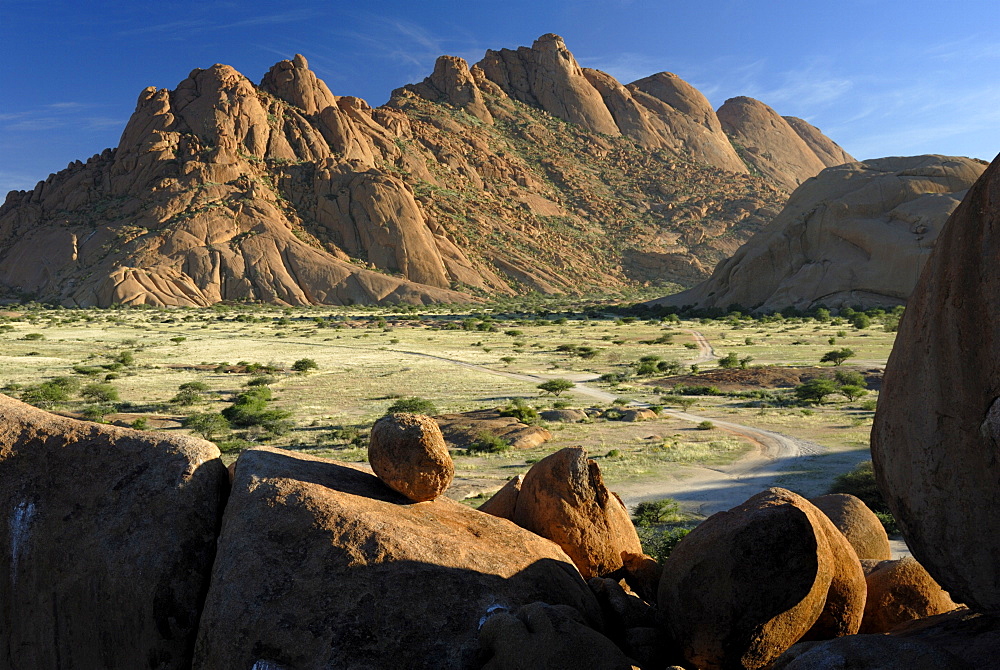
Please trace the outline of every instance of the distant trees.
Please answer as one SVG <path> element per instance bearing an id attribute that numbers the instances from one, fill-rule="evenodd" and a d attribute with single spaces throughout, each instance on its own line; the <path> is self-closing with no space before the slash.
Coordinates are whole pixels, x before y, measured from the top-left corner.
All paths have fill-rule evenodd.
<path id="1" fill-rule="evenodd" d="M 197 413 L 189 416 L 182 421 L 182 426 L 191 430 L 202 436 L 204 439 L 212 441 L 218 436 L 222 436 L 228 433 L 230 429 L 230 425 L 227 419 L 221 413 Z"/>
<path id="2" fill-rule="evenodd" d="M 838 392 L 838 388 L 836 384 L 833 380 L 825 378 L 815 378 L 795 388 L 794 393 L 800 401 L 812 404 L 822 404 L 827 396 Z"/>

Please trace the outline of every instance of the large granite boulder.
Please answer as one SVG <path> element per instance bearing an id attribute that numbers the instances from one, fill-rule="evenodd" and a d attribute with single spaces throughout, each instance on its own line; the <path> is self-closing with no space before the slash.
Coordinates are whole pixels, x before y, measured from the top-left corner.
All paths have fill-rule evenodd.
<path id="1" fill-rule="evenodd" d="M 556 542 L 571 558 L 585 578 L 605 576 L 623 567 L 622 552 L 642 554 L 641 545 L 627 509 L 618 497 L 605 487 L 599 466 L 579 447 L 568 447 L 548 456 L 532 466 L 524 477 L 517 499 L 513 521 L 522 527 Z"/>
<path id="2" fill-rule="evenodd" d="M 553 543 L 502 519 L 481 513 L 443 497 L 416 504 L 385 486 L 374 476 L 349 465 L 270 448 L 244 451 L 237 464 L 232 494 L 226 513 L 196 649 L 194 668 L 290 668 L 335 667 L 467 668 L 475 666 L 480 652 L 478 633 L 483 618 L 499 608 L 513 611 L 535 600 L 574 608 L 588 624 L 600 627 L 600 606 L 566 555 Z"/>
<path id="3" fill-rule="evenodd" d="M 809 500 L 817 507 L 826 514 L 841 533 L 847 538 L 857 555 L 857 559 L 882 560 L 891 560 L 891 549 L 886 531 L 877 516 L 858 498 L 850 494 L 826 494 Z"/>
<path id="4" fill-rule="evenodd" d="M 803 638 L 809 640 L 826 639 L 859 633 L 865 611 L 867 591 L 866 575 L 854 549 L 848 540 L 824 514 L 819 523 L 829 544 L 833 560 L 833 574 L 823 611 L 813 626 Z"/>
<path id="5" fill-rule="evenodd" d="M 216 446 L 203 440 L 114 427 L 55 416 L 0 395 L 0 548 L 0 666 L 8 668 L 139 668 L 178 669 L 190 667 L 202 600 L 207 587 L 229 482 Z"/>
<path id="6" fill-rule="evenodd" d="M 718 264 L 709 279 L 686 291 L 656 300 L 651 304 L 725 309 L 734 304 L 761 312 L 777 311 L 789 307 L 806 310 L 821 305 L 836 309 L 843 306 L 884 307 L 906 303 L 945 221 L 984 169 L 983 163 L 972 159 L 940 156 L 878 158 L 828 168 L 796 189 L 778 216 L 727 259 Z"/>
<path id="7" fill-rule="evenodd" d="M 680 541 L 665 562 L 658 593 L 658 606 L 665 619 L 667 631 L 691 664 L 705 670 L 765 667 L 812 628 L 824 610 L 836 568 L 825 527 L 829 520 L 807 500 L 787 490 L 773 488 L 757 494 L 738 507 L 711 516 Z"/>
<path id="8" fill-rule="evenodd" d="M 951 612 L 915 620 L 896 626 L 891 632 L 891 636 L 911 640 L 919 640 L 945 650 L 966 662 L 970 668 L 987 668 L 996 667 L 998 663 L 997 651 L 1000 647 L 1000 615 L 975 612 L 962 608 Z"/>
<path id="9" fill-rule="evenodd" d="M 918 639 L 904 639 L 883 635 L 855 635 L 819 643 L 802 643 L 793 647 L 771 665 L 771 670 L 846 670 L 850 669 L 893 670 L 971 670 L 975 667 L 986 667 L 969 665 L 945 649 Z"/>
<path id="10" fill-rule="evenodd" d="M 952 214 L 929 259 L 904 316 L 887 366 L 872 433 L 872 456 L 878 484 L 915 557 L 954 600 L 989 611 L 1000 608 L 1000 504 L 1000 358 L 997 353 L 1000 336 L 1000 168 L 995 160 Z"/>

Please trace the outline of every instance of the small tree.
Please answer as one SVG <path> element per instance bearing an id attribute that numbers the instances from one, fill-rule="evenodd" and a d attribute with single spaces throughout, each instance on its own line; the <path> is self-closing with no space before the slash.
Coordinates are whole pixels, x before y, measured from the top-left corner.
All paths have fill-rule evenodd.
<path id="1" fill-rule="evenodd" d="M 853 385 L 844 385 L 840 387 L 838 392 L 845 396 L 848 400 L 852 402 L 861 397 L 867 395 L 868 391 L 861 386 Z"/>
<path id="2" fill-rule="evenodd" d="M 755 359 L 751 356 L 746 356 L 739 359 L 739 364 L 741 369 L 747 369 L 749 363 Z"/>
<path id="3" fill-rule="evenodd" d="M 843 364 L 847 359 L 856 355 L 852 349 L 846 347 L 838 350 L 833 350 L 826 353 L 821 357 L 820 362 L 831 362 L 836 366 Z"/>
<path id="4" fill-rule="evenodd" d="M 182 423 L 183 427 L 187 428 L 202 436 L 206 440 L 212 440 L 217 436 L 222 436 L 228 433 L 230 429 L 230 424 L 220 413 L 198 413 L 188 416 Z"/>
<path id="5" fill-rule="evenodd" d="M 418 397 L 401 398 L 394 403 L 386 410 L 386 414 L 399 413 L 407 413 L 429 415 L 437 414 L 437 409 L 431 401 Z"/>
<path id="6" fill-rule="evenodd" d="M 647 526 L 657 523 L 681 521 L 681 511 L 678 502 L 671 498 L 640 502 L 633 509 L 633 519 L 636 525 Z"/>
<path id="7" fill-rule="evenodd" d="M 113 403 L 121 401 L 118 391 L 111 384 L 103 383 L 93 383 L 85 386 L 81 392 L 81 396 L 85 399 L 100 403 Z"/>
<path id="8" fill-rule="evenodd" d="M 864 388 L 866 383 L 865 380 L 864 375 L 857 371 L 851 370 L 839 370 L 835 372 L 835 378 L 838 384 L 844 386 L 848 385 L 857 386 Z"/>
<path id="9" fill-rule="evenodd" d="M 542 392 L 547 394 L 550 393 L 553 395 L 558 397 L 561 393 L 574 387 L 575 385 L 572 381 L 562 378 L 557 378 L 542 383 L 537 386 Z"/>
<path id="10" fill-rule="evenodd" d="M 739 367 L 740 363 L 738 356 L 735 352 L 731 352 L 718 360 L 718 367 L 726 369 L 731 369 Z"/>
<path id="11" fill-rule="evenodd" d="M 303 373 L 318 369 L 318 365 L 315 360 L 308 358 L 303 358 L 294 362 L 291 367 L 292 371 Z"/>
<path id="12" fill-rule="evenodd" d="M 815 378 L 795 388 L 794 392 L 800 401 L 812 404 L 822 404 L 828 395 L 838 392 L 838 389 L 833 380 L 824 378 Z"/>

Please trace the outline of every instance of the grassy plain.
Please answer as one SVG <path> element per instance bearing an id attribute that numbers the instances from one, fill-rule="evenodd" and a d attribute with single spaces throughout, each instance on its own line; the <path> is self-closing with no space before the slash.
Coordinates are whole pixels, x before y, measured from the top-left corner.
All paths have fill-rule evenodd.
<path id="1" fill-rule="evenodd" d="M 596 402 L 572 390 L 559 397 L 539 395 L 537 378 L 572 378 L 623 399 L 658 405 L 669 391 L 649 383 L 665 374 L 635 376 L 641 358 L 654 356 L 687 374 L 694 365 L 709 380 L 717 360 L 704 361 L 693 332 L 703 334 L 719 358 L 733 352 L 753 366 L 816 366 L 827 350 L 849 347 L 858 354 L 845 365 L 871 369 L 885 364 L 894 336 L 877 321 L 861 330 L 842 319 L 783 318 L 766 321 L 739 318 L 668 320 L 616 316 L 593 304 L 584 307 L 552 306 L 543 310 L 469 310 L 468 306 L 419 309 L 367 308 L 285 308 L 253 306 L 220 306 L 210 309 L 86 309 L 13 308 L 0 317 L 0 387 L 16 398 L 45 381 L 66 376 L 85 384 L 108 381 L 122 398 L 105 419 L 128 424 L 137 419 L 156 430 L 179 431 L 186 415 L 223 410 L 254 375 L 224 370 L 224 365 L 257 364 L 273 367 L 272 407 L 290 412 L 291 429 L 279 436 L 259 430 L 239 430 L 219 442 L 229 461 L 247 444 L 264 443 L 345 460 L 364 460 L 363 439 L 350 443 L 352 431 L 365 435 L 372 422 L 400 397 L 418 396 L 432 401 L 441 413 L 501 406 L 519 397 L 540 409 L 561 405 L 584 408 Z M 662 416 L 642 423 L 599 420 L 578 424 L 548 424 L 554 438 L 540 448 L 481 455 L 455 454 L 458 477 L 468 481 L 467 494 L 498 484 L 550 452 L 569 445 L 582 445 L 599 461 L 609 483 L 681 473 L 687 464 L 720 465 L 734 460 L 753 447 L 746 441 L 718 429 Z M 692 396 L 691 413 L 780 432 L 814 442 L 834 452 L 865 453 L 876 392 L 851 402 L 836 394 L 817 407 L 774 406 L 779 403 L 722 395 Z M 48 409 L 76 414 L 92 405 L 79 396 L 78 387 L 67 400 L 39 403 Z M 172 402 L 182 383 L 199 382 L 207 388 L 192 406 Z M 306 374 L 291 371 L 294 361 L 311 358 L 317 369 Z M 129 364 L 116 363 L 125 351 L 131 353 Z M 596 381 L 603 375 L 616 375 L 621 381 Z"/>

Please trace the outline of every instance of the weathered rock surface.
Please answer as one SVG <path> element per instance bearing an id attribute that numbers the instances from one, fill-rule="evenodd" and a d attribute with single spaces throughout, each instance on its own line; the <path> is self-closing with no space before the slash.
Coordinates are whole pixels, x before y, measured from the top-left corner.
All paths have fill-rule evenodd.
<path id="1" fill-rule="evenodd" d="M 478 511 L 490 514 L 504 519 L 513 520 L 517 502 L 524 476 L 520 474 L 511 479 L 502 487 L 488 500 L 479 507 Z"/>
<path id="2" fill-rule="evenodd" d="M 888 536 L 877 516 L 857 497 L 849 494 L 829 494 L 810 499 L 810 502 L 821 510 L 847 539 L 855 551 L 858 559 L 887 560 L 892 558 Z"/>
<path id="3" fill-rule="evenodd" d="M 533 465 L 524 477 L 518 497 L 513 520 L 518 525 L 553 541 L 565 550 L 585 578 L 605 576 L 623 567 L 622 552 L 642 554 L 640 542 L 627 510 L 621 500 L 605 486 L 597 463 L 589 459 L 581 447 L 568 447 L 550 455 Z"/>
<path id="4" fill-rule="evenodd" d="M 527 449 L 539 446 L 552 438 L 552 434 L 543 427 L 521 423 L 516 417 L 502 416 L 499 410 L 477 410 L 461 413 L 434 416 L 441 429 L 446 441 L 451 447 L 465 449 L 478 438 L 481 433 L 486 432 L 501 438 L 516 449 Z"/>
<path id="5" fill-rule="evenodd" d="M 552 606 L 542 602 L 536 602 L 524 606 L 513 612 L 500 611 L 490 616 L 483 625 L 480 635 L 486 659 L 483 670 L 528 670 L 532 668 L 545 668 L 555 670 L 575 670 L 581 668 L 591 668 L 595 670 L 632 670 L 635 666 L 611 640 L 584 624 L 577 612 L 565 606 Z"/>
<path id="6" fill-rule="evenodd" d="M 551 409 L 539 412 L 539 416 L 546 421 L 565 423 L 578 423 L 587 421 L 588 417 L 585 411 L 576 409 Z"/>
<path id="7" fill-rule="evenodd" d="M 904 315 L 887 367 L 872 434 L 872 456 L 878 484 L 913 553 L 934 579 L 957 601 L 984 610 L 1000 609 L 1000 517 L 994 511 L 1000 507 L 1000 463 L 995 456 L 1000 445 L 1000 361 L 995 354 L 1000 337 L 1000 170 L 995 160 L 953 213 L 939 239 Z"/>
<path id="8" fill-rule="evenodd" d="M 883 561 L 867 572 L 868 597 L 861 627 L 861 633 L 885 633 L 902 623 L 951 611 L 959 607 L 914 557 L 908 556 L 898 560 Z"/>
<path id="9" fill-rule="evenodd" d="M 774 221 L 715 268 L 711 278 L 689 290 L 657 300 L 652 304 L 726 308 L 734 304 L 760 312 L 777 311 L 789 306 L 805 310 L 822 304 L 835 309 L 842 306 L 882 307 L 906 304 L 944 223 L 985 167 L 974 159 L 933 156 L 876 159 L 829 168 L 797 189 Z"/>
<path id="10" fill-rule="evenodd" d="M 455 468 L 438 424 L 430 417 L 412 414 L 391 414 L 378 420 L 372 427 L 368 450 L 369 462 L 376 475 L 391 488 L 415 502 L 430 501 L 443 494 L 453 480 Z"/>
<path id="11" fill-rule="evenodd" d="M 244 452 L 238 461 L 232 495 L 226 512 L 196 649 L 194 668 L 251 667 L 384 667 L 390 658 L 394 668 L 476 668 L 481 649 L 477 637 L 482 618 L 498 607 L 512 611 L 537 600 L 574 609 L 589 625 L 600 626 L 600 610 L 590 590 L 559 547 L 504 520 L 478 512 L 446 498 L 415 504 L 384 486 L 376 477 L 347 465 L 275 449 L 261 448 Z"/>
<path id="12" fill-rule="evenodd" d="M 785 119 L 764 103 L 748 97 L 736 97 L 728 100 L 716 112 L 722 127 L 733 140 L 744 148 L 744 158 L 760 172 L 789 190 L 793 190 L 808 179 L 820 173 L 824 168 L 854 160 L 848 156 L 847 161 L 829 162 L 835 159 L 829 155 L 829 147 L 822 147 L 822 156 L 812 147 L 817 145 L 817 138 L 803 126 L 803 130 L 811 137 L 809 142 Z M 815 127 L 808 126 L 819 137 L 823 137 Z"/>
<path id="13" fill-rule="evenodd" d="M 825 166 L 830 167 L 856 161 L 855 159 L 813 125 L 798 117 L 784 116 L 783 118 L 796 132 L 816 155 Z"/>
<path id="14" fill-rule="evenodd" d="M 818 523 L 821 527 L 828 543 L 833 560 L 833 574 L 823 611 L 815 623 L 801 639 L 810 640 L 828 639 L 858 633 L 865 613 L 867 589 L 866 577 L 856 553 L 849 541 L 824 513 Z"/>
<path id="15" fill-rule="evenodd" d="M 15 668 L 190 668 L 202 597 L 208 585 L 218 529 L 228 487 L 227 473 L 215 445 L 198 439 L 124 429 L 54 416 L 4 396 L 0 400 L 0 561 L 0 666 Z"/>
<path id="16" fill-rule="evenodd" d="M 665 562 L 658 593 L 658 607 L 665 617 L 668 633 L 681 648 L 688 662 L 705 670 L 765 667 L 809 631 L 823 611 L 836 567 L 823 525 L 830 522 L 804 498 L 784 489 L 768 489 L 735 508 L 711 516 L 680 541 Z"/>
<path id="17" fill-rule="evenodd" d="M 882 670 L 973 670 L 973 666 L 966 665 L 963 661 L 946 650 L 919 640 L 908 640 L 882 635 L 857 635 L 816 643 L 804 643 L 794 646 L 771 666 L 771 670 L 842 670 L 867 668 Z"/>
<path id="18" fill-rule="evenodd" d="M 970 668 L 996 668 L 1000 663 L 996 651 L 1000 648 L 1000 619 L 997 615 L 974 612 L 963 608 L 958 610 L 901 624 L 891 631 L 891 636 L 909 640 L 917 640 L 945 650 L 967 663 Z"/>

